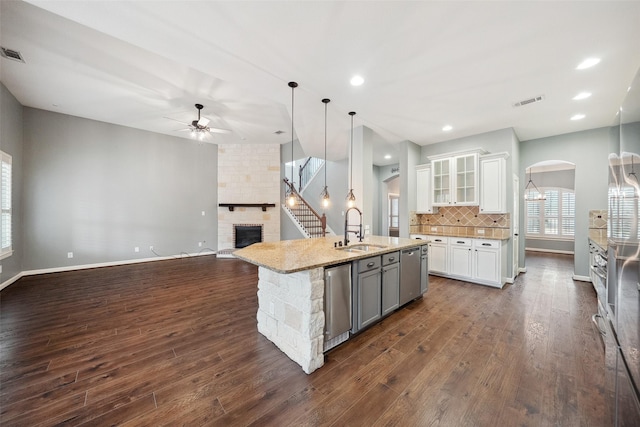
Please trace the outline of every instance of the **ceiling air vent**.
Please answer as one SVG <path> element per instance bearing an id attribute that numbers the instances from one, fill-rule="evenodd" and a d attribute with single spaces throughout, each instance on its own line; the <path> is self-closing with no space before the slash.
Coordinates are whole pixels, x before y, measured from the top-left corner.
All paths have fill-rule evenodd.
<path id="1" fill-rule="evenodd" d="M 274 134 L 279 135 L 285 133 L 285 132 L 281 130 L 278 130 L 274 132 Z"/>
<path id="2" fill-rule="evenodd" d="M 535 97 L 517 102 L 513 104 L 514 107 L 518 107 L 534 103 L 540 102 L 544 100 L 544 95 L 540 95 Z"/>
<path id="3" fill-rule="evenodd" d="M 15 50 L 9 49 L 4 47 L 0 47 L 0 54 L 5 58 L 21 62 L 25 62 L 20 52 Z"/>

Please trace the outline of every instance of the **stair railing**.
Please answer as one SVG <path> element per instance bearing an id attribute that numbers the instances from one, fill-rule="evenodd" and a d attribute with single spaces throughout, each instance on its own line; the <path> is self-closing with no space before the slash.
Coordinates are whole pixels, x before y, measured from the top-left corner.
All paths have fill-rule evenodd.
<path id="1" fill-rule="evenodd" d="M 304 163 L 305 164 L 300 165 L 298 173 L 299 177 L 299 183 L 298 192 L 302 192 L 305 187 L 314 176 L 318 170 L 323 164 L 324 160 L 319 158 L 312 157 L 308 157 Z"/>
<path id="2" fill-rule="evenodd" d="M 321 223 L 322 237 L 326 237 L 326 216 L 324 212 L 321 217 L 307 202 L 299 193 L 295 188 L 295 185 L 286 178 L 284 178 L 283 181 L 290 191 L 297 196 L 297 197 Z"/>

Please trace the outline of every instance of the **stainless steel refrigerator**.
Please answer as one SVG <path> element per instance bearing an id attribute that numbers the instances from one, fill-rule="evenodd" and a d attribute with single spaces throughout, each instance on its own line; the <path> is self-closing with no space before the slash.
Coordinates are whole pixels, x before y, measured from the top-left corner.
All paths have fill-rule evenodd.
<path id="1" fill-rule="evenodd" d="M 640 72 L 636 76 L 619 112 L 612 139 L 612 151 L 609 156 L 609 221 L 608 226 L 606 314 L 605 359 L 608 387 L 610 394 L 611 424 L 618 426 L 640 426 L 640 182 L 637 177 L 640 173 Z"/>

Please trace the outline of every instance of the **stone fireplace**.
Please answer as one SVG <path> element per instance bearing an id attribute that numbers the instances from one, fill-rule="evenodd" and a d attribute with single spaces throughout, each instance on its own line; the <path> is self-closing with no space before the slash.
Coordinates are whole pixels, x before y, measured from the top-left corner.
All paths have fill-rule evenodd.
<path id="1" fill-rule="evenodd" d="M 219 257 L 230 257 L 236 246 L 236 226 L 261 226 L 261 235 L 262 241 L 271 242 L 280 240 L 280 192 L 281 188 L 280 165 L 280 144 L 219 144 L 218 149 L 218 204 L 239 204 L 232 208 L 222 206 L 218 207 L 218 239 L 217 252 Z M 249 204 L 275 204 L 275 207 L 269 207 L 239 206 Z"/>

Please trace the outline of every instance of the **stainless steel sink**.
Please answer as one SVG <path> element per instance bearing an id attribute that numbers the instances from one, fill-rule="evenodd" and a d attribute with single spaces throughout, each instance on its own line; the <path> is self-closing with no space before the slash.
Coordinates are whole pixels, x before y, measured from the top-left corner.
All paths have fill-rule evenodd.
<path id="1" fill-rule="evenodd" d="M 349 252 L 367 252 L 372 250 L 381 249 L 385 248 L 387 246 L 372 244 L 354 244 L 354 245 L 343 247 L 339 247 L 336 249 Z"/>

